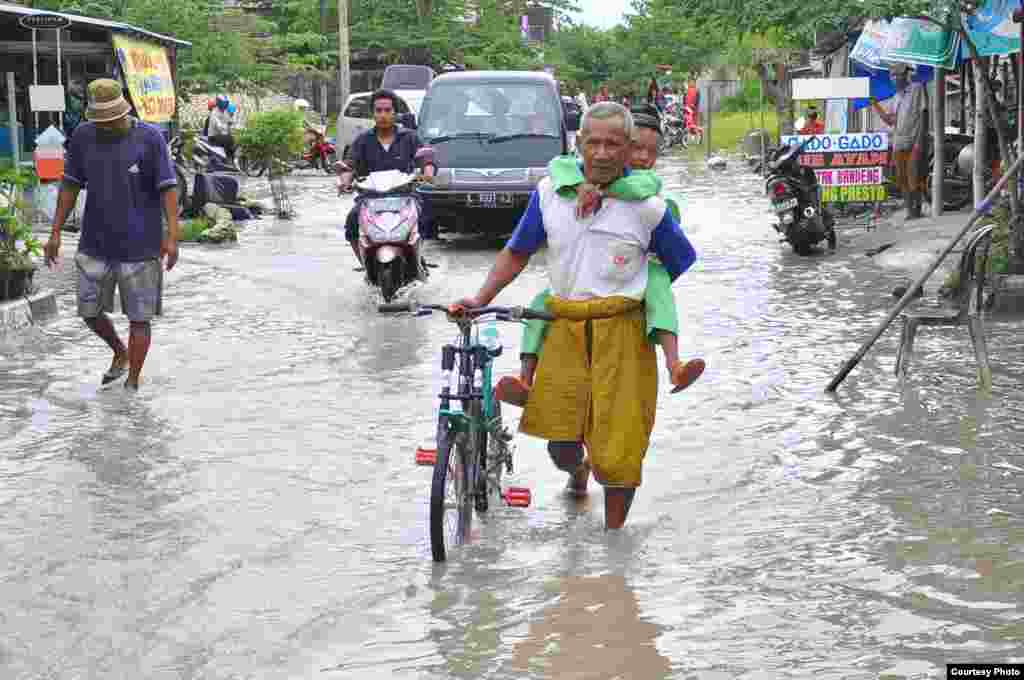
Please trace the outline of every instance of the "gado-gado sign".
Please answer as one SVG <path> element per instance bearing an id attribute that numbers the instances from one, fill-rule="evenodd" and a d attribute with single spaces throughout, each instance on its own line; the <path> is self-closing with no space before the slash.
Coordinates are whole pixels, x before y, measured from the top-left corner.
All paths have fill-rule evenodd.
<path id="1" fill-rule="evenodd" d="M 885 167 L 891 164 L 888 133 L 863 133 L 865 134 L 821 135 L 812 139 L 808 136 L 788 136 L 781 139 L 783 145 L 800 144 L 810 139 L 799 159 L 801 165 L 814 169 L 822 189 L 822 197 L 824 202 L 876 202 L 888 199 L 885 181 Z"/>
<path id="2" fill-rule="evenodd" d="M 163 123 L 170 121 L 175 114 L 175 94 L 172 74 L 166 49 L 159 45 L 115 35 L 112 39 L 118 60 L 122 68 L 131 98 L 141 119 L 148 122 Z"/>

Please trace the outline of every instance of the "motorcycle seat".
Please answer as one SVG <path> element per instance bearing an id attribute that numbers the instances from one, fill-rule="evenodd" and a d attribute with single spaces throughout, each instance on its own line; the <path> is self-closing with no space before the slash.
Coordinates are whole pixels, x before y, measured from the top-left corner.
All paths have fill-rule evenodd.
<path id="1" fill-rule="evenodd" d="M 208 150 L 221 156 L 225 159 L 227 158 L 227 153 L 225 148 L 211 143 L 208 137 L 201 136 L 196 139 L 203 144 Z"/>

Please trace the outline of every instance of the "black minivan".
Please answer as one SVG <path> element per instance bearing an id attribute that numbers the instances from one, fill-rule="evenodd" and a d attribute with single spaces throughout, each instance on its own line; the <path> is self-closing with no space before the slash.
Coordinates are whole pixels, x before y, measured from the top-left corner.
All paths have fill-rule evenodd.
<path id="1" fill-rule="evenodd" d="M 561 99 L 556 81 L 545 72 L 489 71 L 468 71 L 440 75 L 431 82 L 416 122 L 420 140 L 434 149 L 434 161 L 439 170 L 433 183 L 421 185 L 418 190 L 441 231 L 479 231 L 500 234 L 511 232 L 524 209 L 535 186 L 546 174 L 549 161 L 567 151 L 567 136 Z"/>

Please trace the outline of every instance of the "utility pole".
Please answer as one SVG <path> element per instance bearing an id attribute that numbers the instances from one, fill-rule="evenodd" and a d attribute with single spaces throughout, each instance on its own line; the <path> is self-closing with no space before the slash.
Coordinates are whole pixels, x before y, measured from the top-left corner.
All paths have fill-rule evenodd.
<path id="1" fill-rule="evenodd" d="M 326 19 L 327 15 L 327 0 L 320 0 L 320 28 L 322 44 L 321 53 L 324 64 L 324 68 L 321 74 L 319 104 L 321 112 L 321 124 L 325 126 L 327 125 L 328 106 L 327 101 L 328 90 L 327 85 L 327 58 L 327 44 L 328 46 Z"/>
<path id="2" fill-rule="evenodd" d="M 342 127 L 342 118 L 349 94 L 350 84 L 350 73 L 349 66 L 350 62 L 349 39 L 348 0 L 338 0 L 339 28 L 339 35 L 338 39 L 339 45 L 339 80 L 337 126 L 339 132 Z"/>

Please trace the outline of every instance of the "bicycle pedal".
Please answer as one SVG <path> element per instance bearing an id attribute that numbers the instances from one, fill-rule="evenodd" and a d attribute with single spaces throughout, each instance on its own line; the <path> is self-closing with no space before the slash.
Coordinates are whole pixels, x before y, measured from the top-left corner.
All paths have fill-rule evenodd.
<path id="1" fill-rule="evenodd" d="M 423 444 L 415 451 L 415 461 L 417 465 L 424 466 L 433 466 L 436 462 L 437 455 L 436 448 L 433 448 L 431 445 Z"/>
<path id="2" fill-rule="evenodd" d="M 509 506 L 516 507 L 529 507 L 532 500 L 531 489 L 524 487 L 508 487 L 503 494 L 503 498 Z"/>

